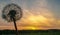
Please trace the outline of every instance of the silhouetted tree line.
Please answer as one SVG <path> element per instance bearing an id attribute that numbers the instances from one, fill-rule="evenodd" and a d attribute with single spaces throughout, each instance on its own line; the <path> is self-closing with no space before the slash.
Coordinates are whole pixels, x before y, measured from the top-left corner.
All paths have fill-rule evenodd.
<path id="1" fill-rule="evenodd" d="M 53 33 L 57 32 L 60 33 L 60 30 L 56 29 L 51 29 L 47 30 L 18 30 L 18 33 L 52 33 L 53 31 Z M 0 34 L 15 34 L 16 33 L 15 30 L 0 30 Z"/>

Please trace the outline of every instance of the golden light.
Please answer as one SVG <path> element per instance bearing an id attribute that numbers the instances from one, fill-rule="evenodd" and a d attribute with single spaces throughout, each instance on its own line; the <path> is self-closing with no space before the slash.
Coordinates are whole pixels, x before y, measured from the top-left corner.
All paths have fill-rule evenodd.
<path id="1" fill-rule="evenodd" d="M 23 24 L 27 24 L 25 26 L 21 26 L 23 27 L 19 29 L 26 30 L 35 30 L 44 29 L 43 25 L 44 26 L 51 26 L 49 22 L 50 20 L 50 19 L 47 18 L 41 15 L 36 15 L 38 16 L 34 15 L 36 16 L 28 16 L 28 18 L 24 19 L 24 20 Z M 52 21 L 52 18 L 51 20 Z M 29 27 L 29 25 L 30 25 L 30 26 Z"/>
<path id="2" fill-rule="evenodd" d="M 38 16 L 31 16 L 27 19 L 31 22 L 34 23 L 46 22 L 47 20 L 48 19 L 41 15 Z"/>
<path id="3" fill-rule="evenodd" d="M 32 30 L 36 30 L 36 28 L 34 27 L 27 27 L 24 29 Z"/>
<path id="4" fill-rule="evenodd" d="M 34 27 L 32 27 L 32 30 L 36 30 L 36 28 Z"/>
<path id="5" fill-rule="evenodd" d="M 33 26 L 27 26 L 23 27 L 21 26 L 17 28 L 20 30 L 36 30 L 37 28 Z"/>

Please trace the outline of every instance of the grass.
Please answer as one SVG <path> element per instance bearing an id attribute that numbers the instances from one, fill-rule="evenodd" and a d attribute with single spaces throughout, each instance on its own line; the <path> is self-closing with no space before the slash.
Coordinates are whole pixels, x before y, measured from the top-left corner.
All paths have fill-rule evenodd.
<path id="1" fill-rule="evenodd" d="M 18 31 L 19 35 L 60 35 L 60 30 L 34 30 L 36 31 L 30 30 L 21 30 L 23 31 Z M 15 31 L 13 30 L 2 30 L 4 31 L 0 31 L 0 35 L 15 35 Z"/>

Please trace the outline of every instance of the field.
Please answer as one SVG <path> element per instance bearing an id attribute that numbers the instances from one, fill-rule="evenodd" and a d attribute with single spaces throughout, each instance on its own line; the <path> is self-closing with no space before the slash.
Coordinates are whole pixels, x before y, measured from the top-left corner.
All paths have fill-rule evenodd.
<path id="1" fill-rule="evenodd" d="M 18 34 L 21 35 L 60 35 L 60 30 L 21 30 L 23 31 L 18 31 Z M 1 30 L 0 33 L 0 35 L 15 35 L 16 31 L 15 33 L 15 30 Z"/>

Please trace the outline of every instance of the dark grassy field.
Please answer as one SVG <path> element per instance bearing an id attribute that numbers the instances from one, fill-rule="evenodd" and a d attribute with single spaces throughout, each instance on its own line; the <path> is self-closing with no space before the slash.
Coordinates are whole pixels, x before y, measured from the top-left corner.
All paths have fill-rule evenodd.
<path id="1" fill-rule="evenodd" d="M 20 35 L 60 35 L 60 30 L 53 29 L 55 30 L 19 30 L 18 33 Z M 15 30 L 0 30 L 0 35 L 15 35 L 16 31 L 15 33 Z"/>

